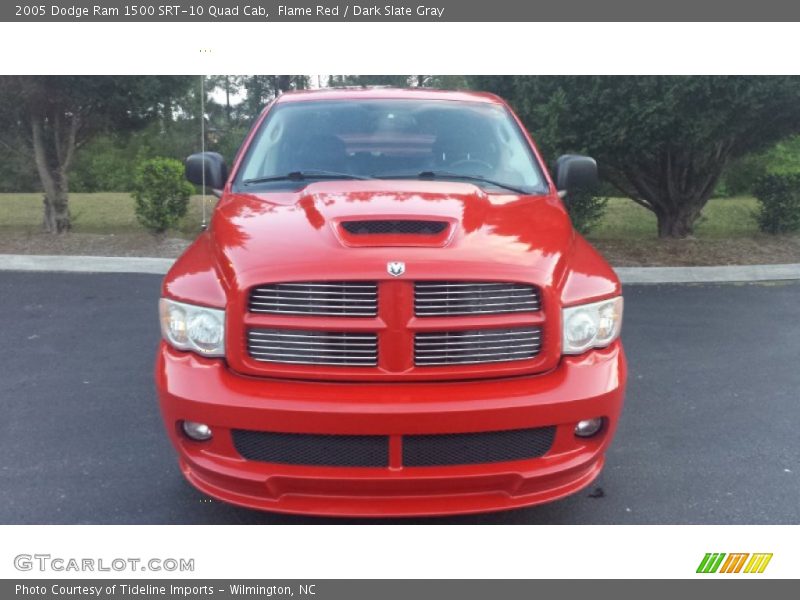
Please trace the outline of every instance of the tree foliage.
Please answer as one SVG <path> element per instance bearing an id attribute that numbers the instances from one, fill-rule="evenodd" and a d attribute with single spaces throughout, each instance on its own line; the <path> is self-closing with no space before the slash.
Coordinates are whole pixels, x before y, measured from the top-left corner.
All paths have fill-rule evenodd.
<path id="1" fill-rule="evenodd" d="M 79 150 L 101 131 L 125 131 L 141 127 L 151 120 L 160 119 L 167 125 L 172 119 L 172 101 L 189 83 L 188 77 L 120 76 L 1 76 L 0 81 L 0 137 L 4 146 L 27 157 L 34 164 L 44 195 L 43 227 L 47 232 L 60 233 L 70 229 L 70 218 L 68 202 L 70 173 Z"/>
<path id="2" fill-rule="evenodd" d="M 759 203 L 756 218 L 762 231 L 773 234 L 800 231 L 800 170 L 774 170 L 763 175 L 756 181 L 754 192 Z"/>
<path id="3" fill-rule="evenodd" d="M 496 92 L 512 103 L 549 157 L 568 152 L 589 153 L 599 161 L 602 177 L 625 195 L 656 214 L 660 237 L 684 237 L 692 234 L 694 224 L 714 190 L 725 168 L 734 158 L 763 149 L 800 130 L 800 78 L 787 76 L 534 76 L 518 77 L 470 77 L 471 86 Z"/>
<path id="4" fill-rule="evenodd" d="M 206 88 L 210 90 L 219 90 L 223 92 L 225 96 L 225 102 L 223 106 L 225 122 L 229 125 L 232 125 L 237 115 L 235 97 L 244 89 L 245 80 L 245 76 L 221 75 L 209 76 L 206 80 Z"/>
<path id="5" fill-rule="evenodd" d="M 469 85 L 466 76 L 458 75 L 333 75 L 328 78 L 327 85 L 331 87 L 354 87 L 377 86 L 403 88 L 408 87 L 419 87 L 441 89 L 468 89 Z"/>
<path id="6" fill-rule="evenodd" d="M 753 194 L 755 190 L 755 185 L 759 178 L 771 171 L 789 171 L 800 172 L 800 135 L 795 135 L 779 142 L 764 151 L 755 152 L 733 160 L 726 168 L 723 178 L 723 183 L 721 191 L 725 196 L 731 196 L 747 194 Z"/>
<path id="7" fill-rule="evenodd" d="M 194 188 L 184 177 L 184 167 L 182 162 L 175 159 L 156 157 L 144 161 L 137 166 L 132 189 L 135 202 L 135 213 L 138 221 L 152 233 L 162 233 L 177 224 L 187 213 L 189 200 Z"/>
<path id="8" fill-rule="evenodd" d="M 201 147 L 200 125 L 205 123 L 205 149 L 219 151 L 231 162 L 254 117 L 278 94 L 319 84 L 334 86 L 379 85 L 488 90 L 511 101 L 549 160 L 568 152 L 588 153 L 598 159 L 604 184 L 601 196 L 618 190 L 657 215 L 659 236 L 688 236 L 715 188 L 730 193 L 747 193 L 770 166 L 800 162 L 800 136 L 781 141 L 800 130 L 800 77 L 692 77 L 668 76 L 638 77 L 564 76 L 334 75 L 313 80 L 307 75 L 216 75 L 205 78 L 203 96 L 197 76 L 0 76 L 0 191 L 44 190 L 44 226 L 49 232 L 69 230 L 68 191 L 131 191 L 135 164 L 157 155 L 181 160 Z M 571 210 L 574 219 L 596 221 L 603 202 L 577 202 Z"/>
<path id="9" fill-rule="evenodd" d="M 576 190 L 570 194 L 565 203 L 573 225 L 580 233 L 587 234 L 598 225 L 604 214 L 607 206 L 608 198 L 596 196 L 591 190 Z"/>
<path id="10" fill-rule="evenodd" d="M 243 105 L 244 110 L 252 117 L 258 115 L 269 102 L 281 93 L 289 91 L 307 89 L 311 83 L 308 75 L 251 75 L 242 77 L 242 85 L 246 92 L 246 96 Z"/>
<path id="11" fill-rule="evenodd" d="M 355 87 L 368 86 L 409 87 L 412 83 L 414 76 L 408 75 L 331 75 L 327 82 L 329 87 Z"/>

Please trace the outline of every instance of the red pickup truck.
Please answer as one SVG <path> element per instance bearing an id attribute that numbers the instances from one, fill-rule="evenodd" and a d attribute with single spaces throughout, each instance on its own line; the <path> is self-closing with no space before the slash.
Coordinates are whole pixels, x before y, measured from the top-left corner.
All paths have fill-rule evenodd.
<path id="1" fill-rule="evenodd" d="M 163 282 L 160 314 L 163 339 L 158 350 L 155 377 L 163 417 L 186 479 L 209 496 L 241 506 L 290 513 L 349 516 L 419 516 L 502 510 L 552 501 L 587 487 L 601 471 L 622 407 L 627 367 L 619 338 L 623 305 L 619 279 L 604 260 L 573 228 L 561 198 L 596 181 L 597 167 L 591 158 L 569 154 L 557 160 L 552 179 L 531 137 L 504 101 L 490 94 L 409 89 L 343 89 L 290 93 L 280 96 L 259 116 L 228 172 L 220 155 L 208 152 L 193 155 L 185 162 L 188 180 L 214 188 L 220 197 L 209 226 L 174 264 Z"/>

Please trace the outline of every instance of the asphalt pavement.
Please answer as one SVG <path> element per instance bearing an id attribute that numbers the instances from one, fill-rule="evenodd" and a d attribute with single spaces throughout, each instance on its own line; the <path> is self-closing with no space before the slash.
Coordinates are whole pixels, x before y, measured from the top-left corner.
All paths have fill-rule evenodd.
<path id="1" fill-rule="evenodd" d="M 623 337 L 630 367 L 626 406 L 603 473 L 591 487 L 566 499 L 548 505 L 501 513 L 419 521 L 431 523 L 551 524 L 800 524 L 800 282 L 708 285 L 640 285 L 627 287 Z M 0 524 L 344 523 L 353 521 L 292 517 L 241 509 L 208 499 L 183 480 L 160 419 L 151 375 L 159 335 L 156 309 L 160 280 L 158 275 L 0 272 Z"/>

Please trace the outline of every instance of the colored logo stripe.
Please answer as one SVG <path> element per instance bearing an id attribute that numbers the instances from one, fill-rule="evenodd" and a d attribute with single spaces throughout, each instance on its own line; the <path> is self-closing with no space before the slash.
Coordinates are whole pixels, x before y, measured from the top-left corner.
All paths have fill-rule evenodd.
<path id="1" fill-rule="evenodd" d="M 773 555 L 772 553 L 764 553 L 760 554 L 753 554 L 751 559 L 745 568 L 744 573 L 763 573 L 771 559 Z"/>
<path id="2" fill-rule="evenodd" d="M 726 553 L 706 553 L 703 559 L 697 569 L 697 573 L 716 573 Z"/>
<path id="3" fill-rule="evenodd" d="M 720 571 L 722 573 L 739 573 L 741 570 L 749 554 L 747 553 L 733 553 L 728 555 L 728 557 L 723 564 Z"/>
<path id="4" fill-rule="evenodd" d="M 698 573 L 741 573 L 744 566 L 744 573 L 763 573 L 771 559 L 773 555 L 772 553 L 757 553 L 753 554 L 745 553 L 706 553 L 696 571 Z M 750 557 L 749 561 L 746 560 Z"/>

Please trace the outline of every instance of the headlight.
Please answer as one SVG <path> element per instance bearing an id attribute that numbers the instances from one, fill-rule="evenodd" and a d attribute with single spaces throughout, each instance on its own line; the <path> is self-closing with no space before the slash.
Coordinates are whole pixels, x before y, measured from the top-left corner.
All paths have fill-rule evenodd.
<path id="1" fill-rule="evenodd" d="M 224 341 L 225 311 L 182 303 L 163 298 L 159 302 L 161 329 L 163 338 L 174 347 L 181 350 L 191 350 L 204 356 L 225 356 Z"/>
<path id="2" fill-rule="evenodd" d="M 562 309 L 562 353 L 567 354 L 580 354 L 592 348 L 605 347 L 619 337 L 622 323 L 623 305 L 623 297 L 617 297 L 609 300 L 576 306 Z"/>

